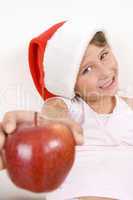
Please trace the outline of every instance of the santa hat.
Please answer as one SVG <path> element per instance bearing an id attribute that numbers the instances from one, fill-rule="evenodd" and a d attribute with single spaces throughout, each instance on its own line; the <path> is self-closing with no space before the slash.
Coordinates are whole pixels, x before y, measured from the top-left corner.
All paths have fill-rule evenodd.
<path id="1" fill-rule="evenodd" d="M 70 99 L 74 98 L 75 94 L 74 89 L 80 65 L 85 51 L 90 41 L 94 35 L 98 31 L 103 31 L 105 34 L 108 41 L 112 47 L 115 54 L 118 58 L 119 61 L 123 60 L 120 64 L 122 68 L 123 63 L 125 65 L 123 58 L 123 51 L 125 53 L 125 44 L 120 41 L 119 40 L 119 36 L 122 32 L 122 29 L 118 30 L 117 25 L 118 24 L 114 25 L 114 21 L 112 24 L 101 24 L 101 20 L 97 21 L 94 17 L 88 19 L 84 21 L 76 20 L 64 21 L 56 24 L 37 37 L 33 39 L 30 43 L 29 48 L 29 64 L 31 73 L 36 87 L 38 91 L 44 100 L 50 97 L 56 96 L 60 96 L 65 97 Z M 128 48 L 126 51 L 126 55 L 129 55 Z M 106 27 L 106 31 L 105 31 L 103 27 Z M 128 37 L 122 37 L 124 42 L 124 38 Z M 122 46 L 118 43 L 121 42 Z"/>
<path id="2" fill-rule="evenodd" d="M 45 76 L 45 72 L 43 62 L 44 54 L 47 43 L 47 42 L 52 36 L 58 28 L 64 24 L 64 22 L 63 22 L 56 24 L 38 36 L 32 39 L 29 45 L 29 65 L 31 74 L 35 85 L 39 93 L 44 100 L 48 98 L 57 95 L 52 94 L 51 92 L 47 90 L 44 80 Z"/>
<path id="3" fill-rule="evenodd" d="M 89 26 L 84 23 L 82 23 L 78 20 L 72 20 L 68 21 L 64 21 L 54 25 L 37 37 L 31 40 L 29 47 L 29 64 L 31 73 L 36 87 L 38 91 L 44 100 L 50 97 L 57 96 L 62 96 L 71 99 L 75 96 L 74 88 L 75 86 L 77 76 L 82 58 L 89 42 L 94 34 L 98 30 L 96 20 L 94 23 L 90 19 Z"/>

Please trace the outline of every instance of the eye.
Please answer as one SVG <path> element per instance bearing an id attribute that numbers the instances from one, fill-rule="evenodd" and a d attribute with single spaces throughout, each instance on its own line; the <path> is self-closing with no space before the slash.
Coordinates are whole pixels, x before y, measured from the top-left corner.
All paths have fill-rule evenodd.
<path id="1" fill-rule="evenodd" d="M 93 69 L 91 68 L 93 67 L 89 66 L 87 67 L 83 70 L 82 74 L 86 74 L 86 73 L 91 71 Z"/>
<path id="2" fill-rule="evenodd" d="M 102 60 L 110 53 L 107 51 L 105 52 L 100 56 L 100 60 Z"/>

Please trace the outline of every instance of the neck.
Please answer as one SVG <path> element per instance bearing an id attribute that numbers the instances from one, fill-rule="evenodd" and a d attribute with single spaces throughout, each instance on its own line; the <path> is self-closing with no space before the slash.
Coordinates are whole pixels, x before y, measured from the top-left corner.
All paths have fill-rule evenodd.
<path id="1" fill-rule="evenodd" d="M 98 98 L 94 100 L 95 99 L 91 100 L 93 99 L 87 101 L 87 104 L 96 112 L 102 114 L 108 114 L 113 112 L 116 102 L 115 96 L 102 96 L 98 97 Z"/>

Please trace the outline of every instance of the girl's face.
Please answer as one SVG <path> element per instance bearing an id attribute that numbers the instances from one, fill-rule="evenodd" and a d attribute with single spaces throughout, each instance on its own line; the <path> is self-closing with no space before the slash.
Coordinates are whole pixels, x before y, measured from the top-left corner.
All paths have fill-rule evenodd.
<path id="1" fill-rule="evenodd" d="M 89 100 L 96 100 L 99 98 L 97 97 L 106 96 L 114 96 L 117 90 L 118 86 L 118 65 L 116 60 L 112 52 L 110 47 L 107 45 L 103 47 L 99 47 L 92 44 L 89 44 L 82 61 L 76 83 L 75 88 L 75 92 L 79 95 L 84 99 Z"/>

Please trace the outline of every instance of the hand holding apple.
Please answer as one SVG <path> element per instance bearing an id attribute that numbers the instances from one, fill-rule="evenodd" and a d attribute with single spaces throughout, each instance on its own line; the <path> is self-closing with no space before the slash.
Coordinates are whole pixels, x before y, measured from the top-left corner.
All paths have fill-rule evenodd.
<path id="1" fill-rule="evenodd" d="M 73 164 L 75 155 L 75 142 L 71 132 L 70 128 L 61 123 L 52 121 L 52 122 L 43 124 L 42 126 L 36 126 L 30 123 L 25 123 L 19 124 L 15 131 L 10 135 L 7 138 L 5 145 L 5 150 L 6 166 L 10 177 L 13 182 L 18 186 L 25 189 L 35 192 L 48 192 L 56 189 L 62 184 L 69 172 Z"/>
<path id="2" fill-rule="evenodd" d="M 51 187 L 45 183 L 42 183 L 41 181 L 39 187 L 36 188 L 35 184 L 36 184 L 36 177 L 34 181 L 33 176 L 32 179 L 30 183 L 28 181 L 29 185 L 23 185 L 23 183 L 22 183 L 22 187 L 20 183 L 20 187 L 33 191 L 35 191 L 35 192 L 48 191 L 48 190 L 50 191 L 56 188 L 57 187 L 63 182 L 63 175 L 65 180 L 65 177 L 67 176 L 67 173 L 69 173 L 72 164 L 72 160 L 71 159 L 74 159 L 74 156 L 73 153 L 74 153 L 74 147 L 73 144 L 75 145 L 75 142 L 76 144 L 82 144 L 81 140 L 82 141 L 83 135 L 82 135 L 82 128 L 79 126 L 79 124 L 70 119 L 67 119 L 66 118 L 62 120 L 62 118 L 59 120 L 59 117 L 56 118 L 55 120 L 45 120 L 44 113 L 42 112 L 42 114 L 38 113 L 40 116 L 38 121 L 38 126 L 36 127 L 35 124 L 33 124 L 33 120 L 34 120 L 34 111 L 10 111 L 10 112 L 8 112 L 4 115 L 3 121 L 2 121 L 1 133 L 2 133 L 2 138 L 6 132 L 6 135 L 8 135 L 9 137 L 7 137 L 8 139 L 6 143 L 5 146 L 7 150 L 6 150 L 7 153 L 6 156 L 7 159 L 6 164 L 8 160 L 10 161 L 8 163 L 10 163 L 11 160 L 11 164 L 7 167 L 7 169 L 12 170 L 13 169 L 13 173 L 11 173 L 13 177 L 15 177 L 16 179 L 14 180 L 14 182 L 17 181 L 17 177 L 19 175 L 22 177 L 23 176 L 22 180 L 26 182 L 26 179 L 27 177 L 24 179 L 24 172 L 23 171 L 24 169 L 26 169 L 24 166 L 22 171 L 15 171 L 15 168 L 19 167 L 20 165 L 17 164 L 18 162 L 15 161 L 16 158 L 21 160 L 21 157 L 19 157 L 20 155 L 24 156 L 24 155 L 27 156 L 28 155 L 29 157 L 28 158 L 31 158 L 32 161 L 32 156 L 33 156 L 33 158 L 39 159 L 39 156 L 35 156 L 35 157 L 33 155 L 34 154 L 33 148 L 31 148 L 32 145 L 30 144 L 30 142 L 28 143 L 28 141 L 30 141 L 30 135 L 33 135 L 33 138 L 36 138 L 36 136 L 41 139 L 38 139 L 38 144 L 39 144 L 39 142 L 42 142 L 41 138 L 44 138 L 43 134 L 44 132 L 47 133 L 45 137 L 45 140 L 46 142 L 48 144 L 50 141 L 49 140 L 50 138 L 56 141 L 57 140 L 57 143 L 54 143 L 55 144 L 57 145 L 57 149 L 56 146 L 52 146 L 53 147 L 53 151 L 55 151 L 55 154 L 52 155 L 55 155 L 54 158 L 57 158 L 56 156 L 58 155 L 61 155 L 57 157 L 60 158 L 60 162 L 65 158 L 65 162 L 64 163 L 68 162 L 68 166 L 66 166 L 66 169 L 64 170 L 64 175 L 63 174 L 62 175 L 60 174 L 60 177 L 57 178 Z M 44 125 L 45 127 L 49 127 L 46 129 L 45 130 L 49 130 L 48 128 L 50 128 L 51 127 L 51 125 L 59 125 L 54 127 L 60 127 L 57 132 L 57 128 L 55 129 L 55 128 L 50 129 L 50 132 L 51 130 L 55 130 L 55 131 L 52 131 L 52 134 L 48 134 L 48 131 L 42 130 Z M 46 166 L 43 163 L 46 163 L 41 161 L 43 167 L 39 170 L 39 167 L 35 166 L 32 165 L 33 168 L 32 169 L 35 169 L 35 167 L 38 170 L 38 177 L 42 171 L 43 168 L 46 169 Z M 22 138 L 24 138 L 23 134 L 19 134 L 19 133 L 24 133 L 24 131 L 27 138 L 26 146 L 23 145 L 16 145 L 23 142 L 23 139 Z M 45 158 L 42 156 L 43 155 L 46 149 L 45 148 L 43 153 L 43 148 L 41 148 L 41 146 L 43 143 L 41 143 L 40 147 L 39 148 L 41 148 L 41 154 L 37 154 L 42 156 L 41 158 L 42 160 Z M 52 156 L 50 156 L 50 160 L 48 160 L 49 162 L 47 162 L 52 164 L 49 164 L 51 170 L 52 169 L 53 170 L 53 164 L 52 161 L 50 162 Z M 60 152 L 64 152 L 66 150 L 67 153 L 66 154 L 63 153 L 63 156 L 62 156 L 62 153 L 59 154 L 59 152 L 56 150 L 59 149 L 59 151 L 61 150 L 61 148 L 64 148 L 64 150 Z M 52 180 L 52 175 L 51 173 L 52 171 L 49 171 L 49 174 L 46 175 L 51 177 L 51 179 L 48 179 L 49 180 L 49 184 L 51 184 L 50 181 Z M 22 166 L 25 163 L 26 166 L 29 163 L 30 164 L 30 161 L 22 162 Z M 66 140 L 65 144 L 67 145 L 59 145 L 61 141 L 61 142 Z M 14 152 L 15 148 L 20 150 L 19 151 L 15 151 L 16 152 L 11 155 L 11 152 Z M 61 167 L 59 163 L 60 168 L 56 169 L 57 165 L 54 167 L 57 171 L 59 170 L 60 171 Z M 33 146 L 37 147 L 37 145 L 34 144 L 37 144 L 37 142 L 33 142 Z M 39 134 L 33 134 L 35 130 L 35 132 L 39 132 Z M 68 149 L 69 144 L 72 147 L 70 149 Z M 30 168 L 27 168 L 27 175 Z M 59 137 L 56 136 L 62 136 L 59 141 Z M 4 145 L 4 141 L 2 142 L 2 147 Z M 70 156 L 69 163 L 67 159 Z M 32 141 L 36 141 L 36 139 L 32 139 Z M 70 156 L 70 151 L 72 152 L 72 155 Z M 44 175 L 46 174 L 46 170 L 44 171 Z M 56 162 L 54 162 L 58 164 L 59 160 Z M 10 145 L 12 146 L 12 148 L 9 148 Z M 56 111 L 59 109 L 56 107 Z M 47 149 L 49 149 L 49 145 L 45 145 L 48 146 L 48 148 Z M 21 155 L 20 152 L 24 152 Z M 39 178 L 37 178 L 38 181 L 40 181 Z M 56 134 L 53 134 L 53 132 L 55 133 L 56 130 Z M 68 135 L 73 137 L 68 137 Z M 73 137 L 74 137 L 75 141 L 73 140 Z M 19 183 L 16 182 L 16 184 L 19 184 Z M 62 166 L 64 166 L 62 162 Z M 33 175 L 37 173 L 33 173 Z M 45 105 L 45 108 L 46 108 L 46 105 Z M 47 115 L 47 112 L 45 113 Z M 64 133 L 64 134 L 61 134 L 61 133 Z M 19 136 L 16 135 L 19 134 Z M 51 137 L 48 136 L 51 135 Z M 52 145 L 53 145 L 53 142 L 52 142 Z M 37 152 L 37 150 L 34 151 Z M 35 155 L 38 155 L 35 153 Z M 25 160 L 27 157 L 26 158 L 24 157 Z M 39 160 L 39 163 L 40 163 L 40 160 Z M 49 121 L 50 123 L 47 122 Z M 24 140 L 25 143 L 26 141 Z M 18 154 L 19 156 L 17 157 Z M 40 152 L 40 150 L 38 150 Z M 43 187 L 45 185 L 45 187 Z"/>

